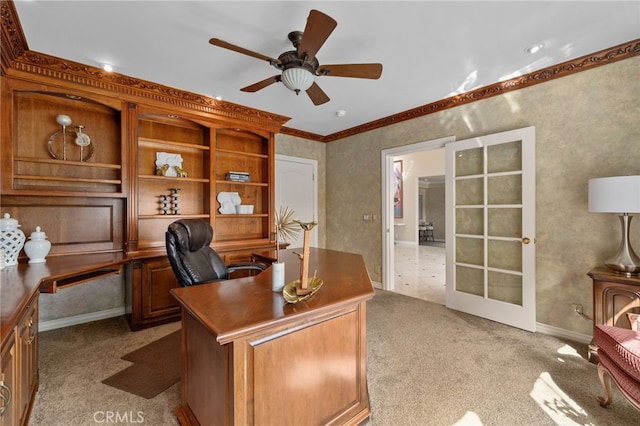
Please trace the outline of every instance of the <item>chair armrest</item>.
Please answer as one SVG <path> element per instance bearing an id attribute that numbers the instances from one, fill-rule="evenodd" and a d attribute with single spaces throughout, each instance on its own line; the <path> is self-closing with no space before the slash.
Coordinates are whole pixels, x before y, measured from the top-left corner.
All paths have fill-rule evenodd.
<path id="1" fill-rule="evenodd" d="M 228 272 L 231 273 L 240 270 L 250 270 L 263 271 L 268 267 L 265 264 L 256 262 L 240 262 L 238 263 L 231 264 L 227 266 Z"/>

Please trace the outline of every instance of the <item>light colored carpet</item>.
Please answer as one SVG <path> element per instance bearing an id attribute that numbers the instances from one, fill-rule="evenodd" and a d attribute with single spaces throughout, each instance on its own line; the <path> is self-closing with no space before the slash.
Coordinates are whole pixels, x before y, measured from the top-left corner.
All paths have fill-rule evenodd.
<path id="1" fill-rule="evenodd" d="M 567 342 L 548 336 L 530 333 L 450 310 L 441 305 L 379 290 L 368 306 L 368 377 L 372 415 L 369 425 L 382 426 L 501 425 L 575 425 L 608 426 L 640 425 L 640 415 L 615 389 L 613 406 L 603 409 L 594 398 L 601 393 L 595 367 L 585 359 L 586 345 Z M 40 333 L 40 390 L 35 401 L 30 424 L 54 426 L 107 424 L 106 417 L 120 415 L 120 422 L 159 426 L 177 424 L 174 412 L 180 401 L 179 383 L 149 401 L 103 384 L 102 380 L 129 365 L 121 356 L 179 329 L 179 322 L 137 332 L 130 332 L 123 317 L 46 332 Z M 135 421 L 121 421 L 127 416 Z"/>

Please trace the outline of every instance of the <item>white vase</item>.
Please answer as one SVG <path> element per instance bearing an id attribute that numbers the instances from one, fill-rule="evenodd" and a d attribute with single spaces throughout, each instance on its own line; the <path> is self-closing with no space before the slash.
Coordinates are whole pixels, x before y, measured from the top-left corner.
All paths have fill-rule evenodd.
<path id="1" fill-rule="evenodd" d="M 29 240 L 24 244 L 24 250 L 29 258 L 29 263 L 42 263 L 47 262 L 45 258 L 51 249 L 51 243 L 47 239 L 45 232 L 41 232 L 40 226 L 36 226 L 36 231 L 31 233 Z"/>
<path id="2" fill-rule="evenodd" d="M 272 291 L 277 292 L 281 292 L 285 285 L 285 262 L 273 262 L 271 267 L 272 273 Z"/>
<path id="3" fill-rule="evenodd" d="M 24 245 L 25 241 L 25 234 L 19 229 L 20 225 L 16 219 L 11 218 L 9 213 L 5 213 L 4 218 L 0 219 L 0 246 L 2 249 L 4 254 L 3 261 L 3 266 L 12 266 L 18 264 L 18 256 Z"/>

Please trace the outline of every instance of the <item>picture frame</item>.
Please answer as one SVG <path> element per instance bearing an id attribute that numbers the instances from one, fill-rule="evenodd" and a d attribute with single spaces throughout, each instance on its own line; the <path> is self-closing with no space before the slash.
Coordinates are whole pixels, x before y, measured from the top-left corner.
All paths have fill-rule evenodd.
<path id="1" fill-rule="evenodd" d="M 394 195 L 393 196 L 394 218 L 403 218 L 403 167 L 402 160 L 397 160 L 393 162 L 393 165 Z"/>

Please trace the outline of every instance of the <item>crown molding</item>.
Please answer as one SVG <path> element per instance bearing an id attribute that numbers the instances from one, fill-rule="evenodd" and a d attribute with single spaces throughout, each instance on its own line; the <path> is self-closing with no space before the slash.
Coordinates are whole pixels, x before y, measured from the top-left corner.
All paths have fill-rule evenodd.
<path id="1" fill-rule="evenodd" d="M 280 132 L 286 134 L 313 140 L 319 142 L 327 143 L 369 131 L 459 106 L 528 87 L 562 77 L 625 59 L 640 55 L 640 38 L 632 41 L 582 57 L 549 67 L 512 79 L 480 88 L 405 111 L 338 132 L 324 136 L 317 135 L 283 127 Z"/>
<path id="2" fill-rule="evenodd" d="M 25 36 L 18 18 L 16 9 L 13 1 L 7 1 L 3 0 L 0 5 L 0 68 L 3 74 L 7 71 L 13 61 L 25 52 L 28 48 Z"/>

